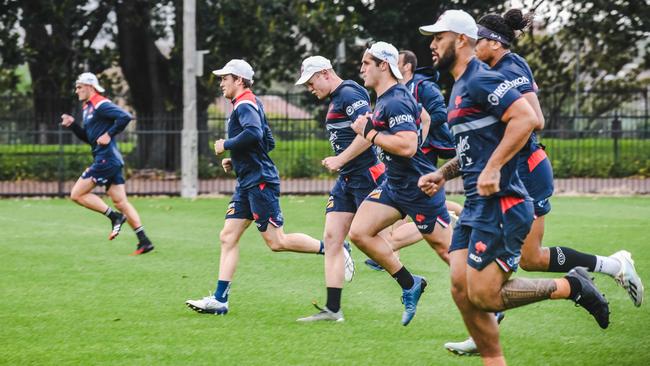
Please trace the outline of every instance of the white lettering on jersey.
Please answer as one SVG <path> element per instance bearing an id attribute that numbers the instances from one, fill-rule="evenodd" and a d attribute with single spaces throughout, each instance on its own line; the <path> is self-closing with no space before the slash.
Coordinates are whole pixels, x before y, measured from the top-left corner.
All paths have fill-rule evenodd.
<path id="1" fill-rule="evenodd" d="M 518 87 L 526 84 L 530 84 L 530 80 L 524 76 L 519 77 L 513 80 L 507 80 L 498 85 L 493 92 L 489 94 L 487 98 L 489 103 L 493 105 L 498 105 L 501 99 L 510 89 Z"/>
<path id="2" fill-rule="evenodd" d="M 389 118 L 389 127 L 392 128 L 397 125 L 407 122 L 415 122 L 415 119 L 413 115 L 409 114 L 401 114 L 403 115 L 393 116 Z"/>

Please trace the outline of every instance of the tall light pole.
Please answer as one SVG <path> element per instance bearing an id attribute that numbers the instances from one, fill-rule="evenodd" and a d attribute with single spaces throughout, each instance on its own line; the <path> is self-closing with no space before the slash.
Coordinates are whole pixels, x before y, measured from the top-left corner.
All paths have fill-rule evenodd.
<path id="1" fill-rule="evenodd" d="M 181 196 L 191 198 L 196 197 L 198 193 L 198 143 L 197 120 L 196 89 L 197 64 L 196 51 L 196 0 L 183 0 L 183 126 L 181 140 Z"/>

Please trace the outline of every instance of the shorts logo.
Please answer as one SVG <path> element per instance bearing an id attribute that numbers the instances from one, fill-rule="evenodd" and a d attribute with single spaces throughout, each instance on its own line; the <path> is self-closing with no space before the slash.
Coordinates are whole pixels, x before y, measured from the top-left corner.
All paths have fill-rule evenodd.
<path id="1" fill-rule="evenodd" d="M 478 256 L 472 253 L 470 253 L 469 256 L 470 259 L 478 263 L 482 263 L 482 258 L 481 258 Z"/>
<path id="2" fill-rule="evenodd" d="M 476 253 L 480 255 L 480 254 L 484 253 L 487 249 L 487 245 L 481 241 L 478 241 L 475 245 L 475 249 Z"/>
<path id="3" fill-rule="evenodd" d="M 431 225 L 425 224 L 421 224 L 423 225 L 416 225 L 418 229 L 423 230 L 428 230 L 430 226 Z"/>
<path id="4" fill-rule="evenodd" d="M 427 218 L 424 215 L 420 214 L 416 214 L 415 219 L 418 222 L 422 222 Z"/>
<path id="5" fill-rule="evenodd" d="M 382 191 L 381 189 L 375 189 L 370 193 L 368 197 L 374 199 L 379 199 L 381 195 Z"/>
<path id="6" fill-rule="evenodd" d="M 457 95 L 454 100 L 455 107 L 458 108 L 459 108 L 461 103 L 462 103 L 462 97 L 459 95 Z"/>
<path id="7" fill-rule="evenodd" d="M 326 206 L 327 209 L 333 208 L 334 206 L 334 201 L 332 200 L 334 200 L 333 196 L 329 196 Z"/>
<path id="8" fill-rule="evenodd" d="M 563 265 L 565 262 L 566 258 L 563 252 L 560 247 L 556 247 L 557 253 L 557 261 L 559 265 Z"/>
<path id="9" fill-rule="evenodd" d="M 255 213 L 253 213 L 253 216 L 254 220 L 258 220 L 259 218 L 259 214 Z"/>

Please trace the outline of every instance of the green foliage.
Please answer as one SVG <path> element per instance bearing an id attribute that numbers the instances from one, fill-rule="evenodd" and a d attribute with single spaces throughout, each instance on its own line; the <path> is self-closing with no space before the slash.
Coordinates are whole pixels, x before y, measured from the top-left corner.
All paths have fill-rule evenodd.
<path id="1" fill-rule="evenodd" d="M 345 284 L 342 306 L 346 321 L 339 324 L 298 324 L 295 319 L 315 313 L 311 300 L 324 304 L 323 255 L 270 252 L 252 224 L 240 240 L 240 261 L 230 293 L 230 313 L 225 316 L 199 315 L 184 307 L 185 300 L 205 297 L 215 286 L 220 249 L 218 236 L 230 198 L 217 199 L 131 198 L 156 249 L 146 256 L 128 256 L 135 249 L 136 235 L 127 227 L 115 241 L 107 242 L 108 219 L 66 200 L 0 200 L 0 221 L 2 264 L 1 341 L 2 365 L 314 365 L 413 365 L 480 366 L 480 359 L 454 356 L 441 347 L 445 342 L 463 340 L 468 335 L 450 294 L 449 269 L 426 244 L 420 243 L 401 251 L 400 257 L 411 272 L 425 276 L 429 282 L 413 322 L 406 328 L 400 325 L 400 288 L 386 273 L 373 272 L 362 264 L 365 257 L 358 249 L 351 252 L 358 268 L 353 282 Z M 596 283 L 611 305 L 611 324 L 607 330 L 600 330 L 590 315 L 569 301 L 545 301 L 510 311 L 500 326 L 501 345 L 510 365 L 577 365 L 604 366 L 617 365 L 646 365 L 650 307 L 635 308 L 624 290 L 607 275 L 596 274 Z M 606 255 L 623 248 L 632 252 L 637 271 L 647 283 L 650 270 L 650 253 L 647 249 L 647 230 L 650 207 L 649 197 L 554 197 L 552 213 L 546 217 L 546 240 L 589 253 Z M 286 232 L 302 232 L 320 239 L 323 232 L 325 196 L 281 198 Z M 512 277 L 557 278 L 549 273 L 528 273 L 521 270 Z"/>

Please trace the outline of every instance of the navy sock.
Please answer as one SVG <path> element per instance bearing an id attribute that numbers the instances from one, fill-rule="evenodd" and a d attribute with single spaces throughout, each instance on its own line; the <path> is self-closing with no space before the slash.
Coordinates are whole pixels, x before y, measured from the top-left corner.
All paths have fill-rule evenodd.
<path id="1" fill-rule="evenodd" d="M 403 289 L 407 290 L 413 287 L 414 283 L 414 281 L 413 277 L 407 269 L 403 266 L 402 268 L 392 275 L 393 279 L 394 277 L 398 283 L 402 288 Z"/>
<path id="2" fill-rule="evenodd" d="M 216 300 L 223 303 L 228 301 L 228 297 L 230 288 L 230 283 L 232 282 L 228 281 L 218 280 L 217 286 L 216 289 L 214 296 Z"/>
<path id="3" fill-rule="evenodd" d="M 317 254 L 322 255 L 324 255 L 325 248 L 324 247 L 324 243 L 321 239 L 320 243 L 320 247 L 318 252 L 317 253 Z"/>
<path id="4" fill-rule="evenodd" d="M 107 217 L 112 221 L 116 221 L 120 216 L 120 213 L 115 211 L 110 208 L 112 207 L 108 207 L 104 214 Z"/>
<path id="5" fill-rule="evenodd" d="M 595 255 L 582 253 L 567 247 L 550 247 L 550 258 L 548 270 L 550 272 L 557 272 L 564 273 L 569 271 L 575 267 L 579 266 L 588 268 L 588 270 L 593 272 L 597 263 L 597 259 Z"/>
<path id="6" fill-rule="evenodd" d="M 149 240 L 145 233 L 143 226 L 140 226 L 134 230 L 138 238 L 139 242 L 148 242 Z"/>
<path id="7" fill-rule="evenodd" d="M 341 300 L 342 288 L 339 288 L 327 287 L 327 300 L 326 307 L 331 311 L 337 313 L 340 309 L 340 304 Z"/>

